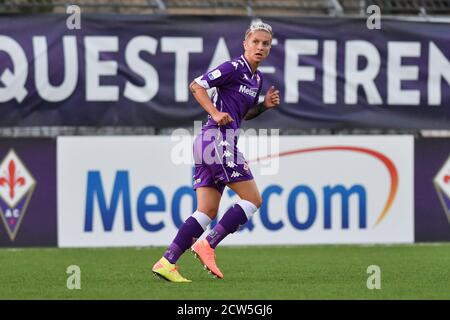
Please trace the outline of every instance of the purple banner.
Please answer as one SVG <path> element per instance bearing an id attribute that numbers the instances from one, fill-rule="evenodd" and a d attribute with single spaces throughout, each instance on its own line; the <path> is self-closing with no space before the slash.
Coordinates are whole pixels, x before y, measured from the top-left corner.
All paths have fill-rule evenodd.
<path id="1" fill-rule="evenodd" d="M 194 100 L 188 90 L 189 83 L 196 77 L 224 62 L 243 53 L 242 40 L 250 19 L 245 17 L 210 17 L 94 15 L 82 14 L 80 18 L 80 29 L 69 29 L 67 15 L 0 16 L 0 126 L 147 126 L 164 127 L 193 126 L 193 120 L 205 119 L 206 113 Z M 280 90 L 282 102 L 277 110 L 266 113 L 244 126 L 290 128 L 392 128 L 437 129 L 450 127 L 450 25 L 445 23 L 414 22 L 381 19 L 381 29 L 368 29 L 366 19 L 334 18 L 321 18 L 281 19 L 269 18 L 264 20 L 272 25 L 275 34 L 270 56 L 259 68 L 264 73 L 263 94 L 273 84 Z"/>
<path id="2" fill-rule="evenodd" d="M 436 241 L 450 241 L 450 154 L 450 138 L 419 138 L 415 140 L 415 242 Z"/>
<path id="3" fill-rule="evenodd" d="M 56 146 L 55 139 L 28 138 L 30 139 L 15 138 L 17 139 L 0 139 L 0 247 L 49 246 L 57 246 L 56 208 Z"/>

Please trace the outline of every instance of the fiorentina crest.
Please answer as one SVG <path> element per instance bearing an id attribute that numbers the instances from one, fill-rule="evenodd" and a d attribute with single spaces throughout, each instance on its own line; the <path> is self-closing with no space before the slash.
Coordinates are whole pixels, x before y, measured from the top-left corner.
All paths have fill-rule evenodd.
<path id="1" fill-rule="evenodd" d="M 449 157 L 434 179 L 434 184 L 443 207 L 450 224 L 450 157 Z"/>
<path id="2" fill-rule="evenodd" d="M 9 152 L 0 164 L 0 214 L 11 241 L 14 241 L 24 215 L 34 190 L 36 182 L 30 173 L 17 155 L 12 149 Z"/>

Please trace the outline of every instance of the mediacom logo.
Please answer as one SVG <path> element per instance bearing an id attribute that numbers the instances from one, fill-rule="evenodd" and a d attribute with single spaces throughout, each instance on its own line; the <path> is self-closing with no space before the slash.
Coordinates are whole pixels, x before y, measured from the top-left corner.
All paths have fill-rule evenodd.
<path id="1" fill-rule="evenodd" d="M 450 224 L 450 156 L 441 168 L 438 173 L 435 177 L 433 181 L 438 195 L 444 210 Z"/>
<path id="2" fill-rule="evenodd" d="M 25 214 L 36 184 L 35 180 L 31 174 L 16 153 L 11 149 L 0 164 L 0 213 L 7 232 L 11 240 L 14 241 L 22 221 Z"/>
<path id="3" fill-rule="evenodd" d="M 286 171 L 280 173 L 280 177 L 272 177 L 270 182 L 261 183 L 263 203 L 259 211 L 262 225 L 267 230 L 275 231 L 283 228 L 284 223 L 280 221 L 274 223 L 271 217 L 281 213 L 287 217 L 292 227 L 298 230 L 307 230 L 317 225 L 322 225 L 324 231 L 335 228 L 350 229 L 351 199 L 357 200 L 356 209 L 359 230 L 368 227 L 368 215 L 374 217 L 371 227 L 376 228 L 389 213 L 397 194 L 399 183 L 399 175 L 397 167 L 389 157 L 379 151 L 363 147 L 338 145 L 289 150 L 252 161 L 254 162 L 280 158 L 291 161 L 283 163 L 289 174 L 286 178 Z M 87 174 L 87 187 L 84 226 L 84 231 L 93 232 L 94 212 L 98 209 L 104 231 L 111 231 L 117 216 L 123 212 L 125 231 L 133 231 L 132 219 L 133 213 L 132 204 L 136 203 L 136 213 L 141 227 L 150 232 L 156 232 L 164 229 L 165 223 L 161 221 L 155 224 L 147 222 L 146 215 L 151 212 L 169 212 L 177 228 L 181 225 L 181 202 L 185 195 L 195 199 L 195 192 L 187 186 L 180 186 L 174 193 L 172 199 L 161 183 L 147 185 L 140 189 L 137 198 L 132 196 L 133 183 L 129 169 L 116 172 L 112 185 L 103 183 L 101 171 L 89 170 Z M 331 157 L 331 153 L 342 153 L 339 159 L 348 162 L 341 167 L 355 171 L 361 155 L 371 158 L 387 171 L 389 179 L 387 184 L 377 184 L 377 188 L 367 186 L 373 178 L 363 177 L 354 172 L 352 176 L 356 176 L 360 183 L 351 183 L 348 175 L 336 170 L 329 178 L 336 182 L 321 184 L 329 179 L 318 177 L 324 173 L 323 165 L 338 167 Z M 313 164 L 313 179 L 290 170 L 298 163 L 307 166 Z M 382 206 L 379 212 L 374 211 L 368 204 L 375 194 L 387 190 L 386 198 L 378 200 Z M 291 162 L 295 156 L 301 156 L 320 152 L 321 163 L 303 160 Z M 276 200 L 274 195 L 284 196 L 282 208 L 268 210 Z M 369 167 L 364 168 L 370 177 L 376 168 L 374 163 Z M 255 226 L 251 220 L 241 230 L 247 229 L 252 232 Z M 341 215 L 341 225 L 331 222 L 336 215 Z M 149 205 L 146 199 L 153 195 L 156 201 Z M 306 205 L 307 210 L 298 210 L 298 203 Z M 287 180 L 295 183 L 291 186 L 287 186 Z M 166 205 L 167 201 L 171 202 L 170 210 Z M 307 219 L 298 218 L 303 214 Z"/>
<path id="4" fill-rule="evenodd" d="M 393 203 L 397 192 L 399 181 L 398 171 L 393 161 L 388 157 L 382 153 L 368 148 L 351 146 L 324 146 L 318 147 L 292 150 L 259 158 L 251 162 L 262 161 L 273 158 L 277 158 L 289 156 L 320 152 L 327 152 L 340 151 L 364 154 L 368 155 L 380 161 L 386 168 L 389 173 L 390 181 L 388 196 L 382 210 L 378 216 L 376 221 L 373 227 L 376 227 L 386 216 Z M 348 197 L 353 193 L 357 193 L 365 202 L 367 197 L 366 196 L 364 186 L 354 186 L 349 190 L 345 189 L 341 184 L 332 188 L 329 187 L 325 189 L 325 198 L 328 199 L 325 207 L 331 208 L 331 199 L 334 194 L 340 194 L 344 202 L 348 204 Z M 331 213 L 325 210 L 325 229 L 330 228 L 330 219 Z M 346 227 L 348 228 L 348 205 L 345 204 L 346 210 L 343 209 L 342 212 Z M 365 227 L 365 213 L 366 205 L 364 202 L 362 206 L 364 213 L 360 212 L 360 216 L 364 222 L 363 224 Z M 310 190 L 309 194 L 314 194 L 312 190 Z M 303 188 L 307 188 L 307 186 L 303 186 Z M 355 187 L 360 187 L 359 189 Z"/>

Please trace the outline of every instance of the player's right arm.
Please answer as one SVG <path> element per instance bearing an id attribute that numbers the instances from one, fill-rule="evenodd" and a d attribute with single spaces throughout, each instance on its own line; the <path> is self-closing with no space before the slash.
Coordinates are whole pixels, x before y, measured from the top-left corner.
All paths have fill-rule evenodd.
<path id="1" fill-rule="evenodd" d="M 219 111 L 217 109 L 210 99 L 207 92 L 208 89 L 215 87 L 219 88 L 227 85 L 234 81 L 234 77 L 236 76 L 236 70 L 238 66 L 237 62 L 228 61 L 223 63 L 216 68 L 196 78 L 189 86 L 191 92 L 197 101 L 213 119 L 216 122 L 220 125 L 225 125 L 233 121 L 234 121 L 228 113 Z"/>
<path id="2" fill-rule="evenodd" d="M 215 121 L 220 125 L 225 125 L 233 121 L 234 121 L 228 113 L 218 111 L 217 109 L 211 101 L 205 88 L 201 86 L 194 80 L 189 86 L 190 90 L 192 94 L 196 100 L 203 108 L 213 119 Z"/>

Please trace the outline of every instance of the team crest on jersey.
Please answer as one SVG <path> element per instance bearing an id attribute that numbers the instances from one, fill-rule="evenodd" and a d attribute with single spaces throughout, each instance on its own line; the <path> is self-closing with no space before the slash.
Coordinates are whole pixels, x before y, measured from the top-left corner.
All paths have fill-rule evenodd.
<path id="1" fill-rule="evenodd" d="M 256 76 L 256 78 L 258 85 L 260 81 L 260 77 L 257 73 Z"/>
<path id="2" fill-rule="evenodd" d="M 243 170 L 249 171 L 249 167 L 247 161 L 245 161 L 244 164 L 243 168 L 245 169 Z"/>
<path id="3" fill-rule="evenodd" d="M 34 178 L 14 151 L 10 150 L 9 152 L 0 164 L 0 214 L 11 241 L 14 241 L 26 211 L 29 202 L 33 193 L 36 183 Z"/>

